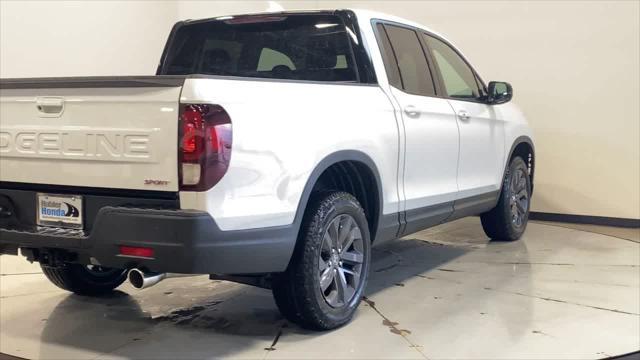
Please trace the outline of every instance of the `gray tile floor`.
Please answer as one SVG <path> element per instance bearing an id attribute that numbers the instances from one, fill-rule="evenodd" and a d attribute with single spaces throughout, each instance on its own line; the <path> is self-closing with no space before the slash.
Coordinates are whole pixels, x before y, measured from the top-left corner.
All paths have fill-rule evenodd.
<path id="1" fill-rule="evenodd" d="M 190 359 L 223 357 L 273 359 L 327 358 L 480 359 L 598 358 L 640 350 L 640 244 L 626 239 L 545 224 L 531 223 L 523 239 L 513 243 L 489 243 L 482 231 L 477 218 L 469 218 L 418 233 L 374 250 L 373 269 L 366 297 L 352 323 L 335 331 L 320 333 L 305 331 L 283 320 L 276 309 L 269 291 L 231 283 L 208 280 L 206 276 L 168 279 L 154 287 L 138 292 L 126 284 L 110 297 L 98 299 L 70 295 L 49 284 L 37 267 L 18 257 L 0 256 L 0 352 L 26 358 L 73 359 L 114 359 L 131 358 Z"/>

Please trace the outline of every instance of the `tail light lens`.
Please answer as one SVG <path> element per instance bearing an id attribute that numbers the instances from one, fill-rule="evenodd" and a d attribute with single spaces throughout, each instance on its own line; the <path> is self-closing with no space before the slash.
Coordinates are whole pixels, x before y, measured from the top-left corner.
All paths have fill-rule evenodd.
<path id="1" fill-rule="evenodd" d="M 232 142 L 232 132 L 231 121 L 227 113 L 221 106 L 205 104 L 188 104 L 181 108 L 179 134 L 179 168 L 180 190 L 191 191 L 206 191 L 215 185 L 225 174 L 230 162 Z"/>
<path id="2" fill-rule="evenodd" d="M 151 258 L 155 257 L 154 256 L 154 250 L 151 248 L 143 247 L 121 246 L 120 245 L 119 250 L 120 255 L 136 257 Z"/>

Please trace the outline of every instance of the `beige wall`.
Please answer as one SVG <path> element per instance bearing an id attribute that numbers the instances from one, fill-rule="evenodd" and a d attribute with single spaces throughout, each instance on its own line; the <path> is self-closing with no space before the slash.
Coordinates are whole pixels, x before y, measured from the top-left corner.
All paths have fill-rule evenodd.
<path id="1" fill-rule="evenodd" d="M 161 55 L 164 43 L 176 18 L 177 7 L 174 2 L 167 1 L 11 1 L 0 0 L 0 77 L 85 76 L 129 75 L 154 74 Z"/>
<path id="2" fill-rule="evenodd" d="M 514 84 L 516 101 L 528 116 L 536 136 L 537 153 L 535 211 L 630 218 L 640 218 L 640 1 L 573 1 L 561 2 L 539 1 L 454 1 L 278 1 L 286 9 L 354 7 L 384 11 L 422 23 L 444 34 L 460 47 L 486 80 L 505 80 Z M 188 1 L 180 2 L 74 3 L 61 6 L 56 2 L 16 4 L 2 1 L 0 11 L 1 48 L 0 55 L 0 76 L 37 76 L 149 74 L 153 73 L 171 22 L 178 19 L 197 18 L 236 13 L 262 11 L 274 5 L 267 1 Z"/>

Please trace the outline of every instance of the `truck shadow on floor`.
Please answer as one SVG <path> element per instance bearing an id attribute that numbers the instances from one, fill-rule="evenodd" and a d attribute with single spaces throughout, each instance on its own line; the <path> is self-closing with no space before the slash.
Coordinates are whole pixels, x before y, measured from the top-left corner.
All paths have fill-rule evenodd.
<path id="1" fill-rule="evenodd" d="M 269 290 L 225 282 L 209 280 L 203 277 L 169 279 L 154 287 L 140 291 L 126 289 L 127 293 L 119 291 L 105 298 L 91 298 L 69 295 L 58 304 L 47 319 L 41 337 L 41 345 L 46 346 L 55 345 L 103 353 L 115 351 L 114 355 L 126 357 L 145 357 L 180 358 L 185 348 L 189 349 L 189 357 L 219 357 L 245 353 L 250 348 L 271 350 L 286 326 L 286 332 L 312 336 L 317 333 L 304 330 L 284 320 L 277 309 Z M 370 279 L 366 293 L 366 297 L 374 297 L 378 292 L 402 288 L 407 280 L 435 271 L 448 271 L 443 265 L 474 250 L 467 246 L 450 246 L 413 239 L 405 239 L 374 248 Z M 357 326 L 357 319 L 350 326 Z M 371 306 L 365 302 L 360 306 Z"/>

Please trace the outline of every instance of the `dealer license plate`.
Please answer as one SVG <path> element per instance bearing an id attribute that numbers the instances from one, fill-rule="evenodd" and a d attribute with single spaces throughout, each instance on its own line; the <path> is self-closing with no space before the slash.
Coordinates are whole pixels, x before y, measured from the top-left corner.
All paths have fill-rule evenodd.
<path id="1" fill-rule="evenodd" d="M 60 195 L 37 193 L 37 221 L 38 225 L 72 228 L 82 228 L 83 224 L 83 205 L 81 196 L 73 195 Z"/>

